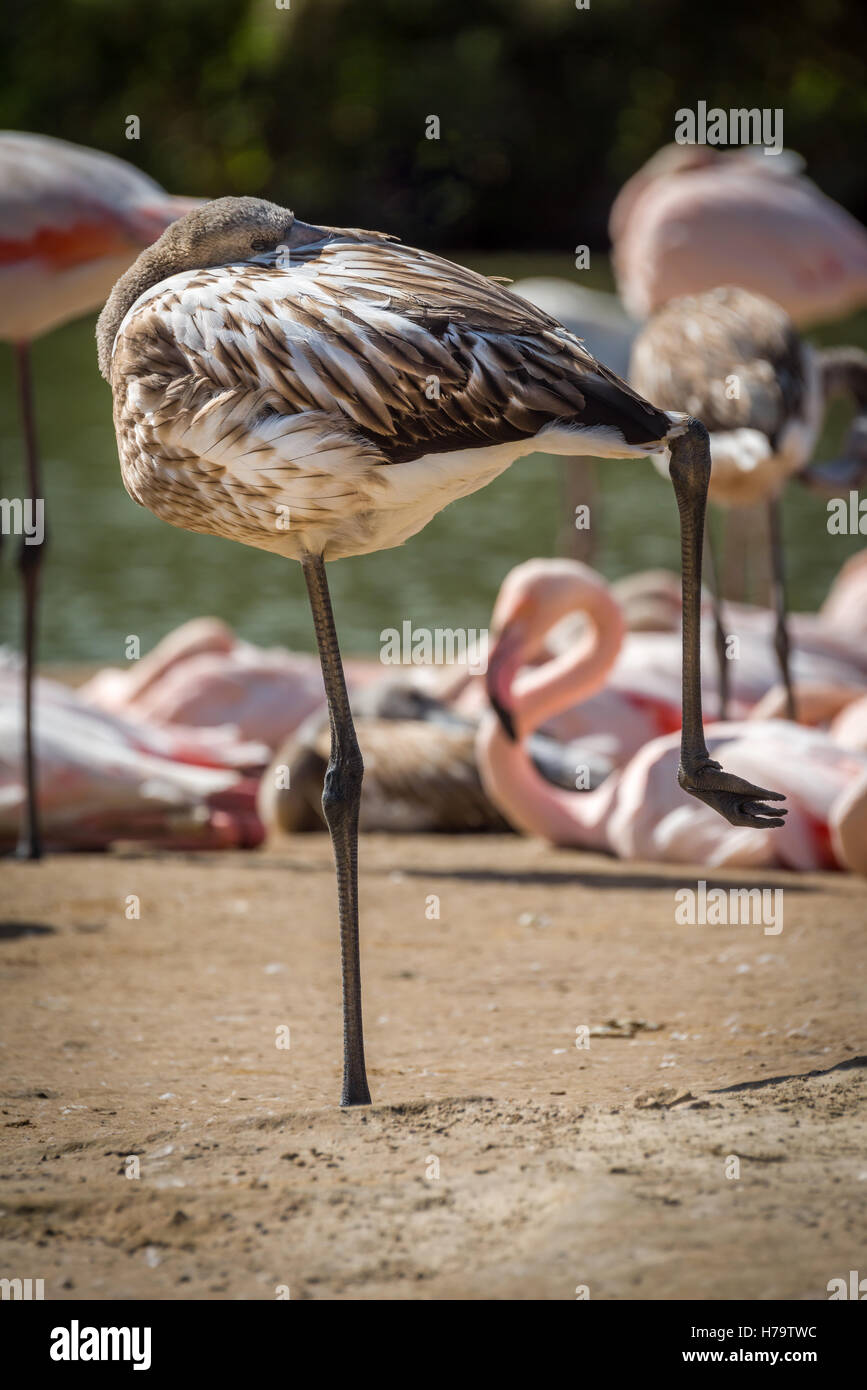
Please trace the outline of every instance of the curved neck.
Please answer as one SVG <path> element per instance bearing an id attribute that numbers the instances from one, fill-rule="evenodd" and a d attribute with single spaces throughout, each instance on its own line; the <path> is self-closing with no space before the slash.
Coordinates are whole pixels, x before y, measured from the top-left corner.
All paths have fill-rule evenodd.
<path id="1" fill-rule="evenodd" d="M 574 651 L 566 653 L 516 677 L 508 695 L 519 740 L 510 739 L 493 713 L 486 714 L 477 733 L 476 753 L 480 774 L 488 795 L 516 829 L 561 844 L 604 850 L 608 848 L 607 824 L 617 796 L 621 773 L 615 772 L 593 791 L 578 790 L 582 783 L 576 766 L 576 792 L 567 791 L 545 781 L 519 741 L 530 736 L 542 723 L 598 692 L 604 685 L 621 649 L 626 626 L 620 608 L 604 584 L 580 582 L 575 589 L 575 604 L 588 618 L 588 627 Z"/>
<path id="2" fill-rule="evenodd" d="M 176 246 L 172 255 L 161 237 L 157 242 L 145 249 L 116 283 L 99 317 L 96 328 L 99 370 L 104 379 L 110 382 L 112 353 L 117 332 L 131 307 L 149 289 L 171 276 L 184 270 L 197 268 L 193 260 L 185 265 L 183 256 L 178 256 Z"/>
<path id="3" fill-rule="evenodd" d="M 620 779 L 620 772 L 613 772 L 601 786 L 591 791 L 568 791 L 546 782 L 535 767 L 522 744 L 508 738 L 494 713 L 487 713 L 480 724 L 476 739 L 476 758 L 483 785 L 489 797 L 514 828 L 526 834 L 546 839 L 557 845 L 608 850 L 607 822 L 615 801 Z"/>
<path id="4" fill-rule="evenodd" d="M 625 634 L 625 623 L 620 606 L 605 586 L 582 584 L 576 594 L 576 606 L 585 616 L 589 625 L 573 651 L 567 651 L 537 667 L 523 671 L 517 676 L 511 691 L 511 707 L 519 738 L 527 738 L 543 723 L 595 694 L 604 687 L 620 652 Z"/>

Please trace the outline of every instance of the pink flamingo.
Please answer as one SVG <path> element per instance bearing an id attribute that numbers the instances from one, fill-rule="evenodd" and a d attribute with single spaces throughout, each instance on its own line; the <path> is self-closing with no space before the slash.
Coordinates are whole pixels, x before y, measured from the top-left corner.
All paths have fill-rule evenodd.
<path id="1" fill-rule="evenodd" d="M 605 687 L 623 638 L 623 623 L 612 612 L 613 601 L 600 577 L 574 561 L 531 561 L 512 573 L 509 595 L 499 607 L 486 681 L 492 710 L 481 722 L 476 747 L 482 782 L 490 798 L 516 829 L 564 845 L 612 852 L 621 858 L 700 863 L 705 866 L 779 866 L 802 870 L 841 868 L 867 874 L 867 754 L 842 748 L 826 733 L 780 721 L 749 721 L 709 725 L 708 740 L 714 757 L 723 757 L 743 778 L 770 779 L 784 787 L 790 812 L 783 827 L 726 825 L 687 801 L 675 784 L 680 734 L 655 738 L 595 790 L 570 792 L 551 785 L 536 772 L 523 743 L 541 723 Z M 525 669 L 566 606 L 579 607 L 588 620 L 584 641 L 573 650 L 535 668 Z"/>
<path id="2" fill-rule="evenodd" d="M 239 639 L 225 623 L 211 616 L 190 620 L 171 632 L 126 670 L 103 668 L 80 688 L 79 695 L 94 707 L 114 713 L 127 714 L 161 726 L 185 725 L 207 728 L 231 723 L 243 738 L 258 740 L 275 750 L 313 711 L 325 705 L 325 691 L 317 658 L 281 648 L 263 649 Z M 346 662 L 348 685 L 352 692 L 382 678 L 383 668 L 378 661 L 351 659 Z"/>
<path id="3" fill-rule="evenodd" d="M 850 701 L 845 701 L 831 719 L 830 730 L 834 741 L 842 747 L 867 752 L 867 695 L 860 694 Z"/>
<path id="4" fill-rule="evenodd" d="M 835 575 L 818 612 L 792 613 L 791 620 L 799 649 L 831 657 L 855 666 L 867 676 L 867 552 L 867 548 L 849 557 Z M 681 617 L 680 580 L 672 571 L 661 569 L 638 572 L 615 581 L 611 589 L 623 609 L 630 632 L 679 632 Z M 737 629 L 764 635 L 775 619 L 770 610 L 756 605 L 731 602 L 729 606 Z M 709 600 L 703 598 L 703 616 L 709 616 L 712 607 Z"/>
<path id="5" fill-rule="evenodd" d="M 673 298 L 731 284 L 761 293 L 779 303 L 799 325 L 838 318 L 867 304 L 867 230 L 800 173 L 800 161 L 787 153 L 772 157 L 748 150 L 721 152 L 711 147 L 670 145 L 657 152 L 624 186 L 613 205 L 609 225 L 617 284 L 626 309 L 642 320 Z"/>
<path id="6" fill-rule="evenodd" d="M 584 693 L 579 701 L 544 719 L 543 732 L 562 742 L 577 742 L 615 766 L 624 766 L 648 741 L 680 729 L 680 685 L 679 634 L 674 630 L 625 632 L 625 607 L 635 612 L 635 595 L 643 593 L 666 600 L 660 619 L 668 626 L 680 622 L 680 601 L 664 572 L 645 576 L 640 584 L 626 584 L 627 605 L 620 602 L 621 585 L 610 586 L 591 569 L 566 567 L 558 581 L 554 563 L 536 560 L 517 566 L 504 580 L 490 620 L 494 632 L 508 626 L 515 635 L 524 627 L 520 615 L 528 592 L 527 611 L 535 633 L 530 651 L 512 653 L 524 666 L 537 668 L 521 677 L 521 686 L 548 679 L 540 664 L 554 659 L 567 661 L 589 617 L 575 611 L 573 581 L 580 575 L 584 608 L 592 597 L 593 621 L 618 643 L 617 657 L 599 691 Z M 848 563 L 837 577 L 822 614 L 797 614 L 795 628 L 799 641 L 792 665 L 797 690 L 816 705 L 815 684 L 834 691 L 835 711 L 867 689 L 867 649 L 857 630 L 856 597 L 867 568 Z M 753 718 L 753 707 L 760 703 L 766 717 L 783 717 L 774 660 L 766 639 L 774 616 L 766 610 L 738 607 L 740 651 L 732 665 L 731 692 L 734 718 Z M 548 633 L 536 625 L 533 589 L 537 574 L 546 577 L 546 614 L 551 619 Z M 488 702 L 479 679 L 461 697 L 458 707 L 463 713 L 478 714 Z M 703 627 L 706 640 L 714 632 L 709 605 Z M 712 683 L 709 678 L 703 689 L 708 694 Z"/>
<path id="7" fill-rule="evenodd" d="M 120 159 L 53 138 L 21 132 L 0 132 L 0 338 L 14 346 L 27 472 L 27 497 L 32 515 L 42 492 L 35 426 L 30 355 L 31 342 L 62 323 L 99 308 L 116 280 L 145 246 L 155 240 L 170 223 L 197 205 L 198 200 L 172 198 L 150 178 Z M 18 848 L 23 858 L 40 858 L 32 711 L 38 592 L 45 533 L 34 535 L 34 543 L 22 543 L 20 557 L 24 602 L 24 760 L 27 791 L 24 830 Z"/>
<path id="8" fill-rule="evenodd" d="M 850 635 L 867 644 L 867 548 L 849 557 L 843 565 L 821 607 L 820 617 L 834 631 Z"/>
<path id="9" fill-rule="evenodd" d="M 143 719 L 160 726 L 191 725 L 207 728 L 232 723 L 244 738 L 253 738 L 273 749 L 326 699 L 318 662 L 311 656 L 280 650 L 264 650 L 238 639 L 227 625 L 215 618 L 198 618 L 181 625 L 126 670 L 103 669 L 81 687 L 80 696 L 96 708 Z"/>
<path id="10" fill-rule="evenodd" d="M 257 776 L 270 754 L 264 744 L 242 740 L 237 729 L 229 725 L 210 728 L 158 727 L 132 715 L 109 714 L 85 703 L 79 692 L 49 680 L 36 678 L 33 692 L 40 737 L 38 789 L 42 829 L 48 849 L 102 849 L 119 840 L 133 840 L 172 849 L 250 847 L 262 840 L 262 828 L 254 808 Z M 21 740 L 20 673 L 14 660 L 0 660 L 0 849 L 13 848 L 26 794 L 18 752 Z"/>

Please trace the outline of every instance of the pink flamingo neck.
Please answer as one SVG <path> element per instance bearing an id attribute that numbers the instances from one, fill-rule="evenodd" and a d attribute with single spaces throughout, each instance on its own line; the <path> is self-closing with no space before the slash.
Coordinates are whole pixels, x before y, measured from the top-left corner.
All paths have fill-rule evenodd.
<path id="1" fill-rule="evenodd" d="M 576 767 L 576 789 L 574 793 L 549 784 L 536 769 L 521 742 L 547 720 L 598 692 L 604 685 L 621 649 L 625 627 L 621 610 L 605 585 L 576 576 L 572 604 L 589 618 L 588 630 L 576 648 L 512 679 L 507 692 L 519 739 L 510 739 L 495 714 L 486 714 L 479 728 L 476 749 L 481 778 L 490 797 L 516 829 L 554 842 L 604 850 L 608 848 L 607 823 L 616 798 L 621 774 L 615 772 L 593 791 L 580 791 L 582 768 Z M 524 645 L 528 651 L 552 623 L 545 620 L 539 608 L 532 629 L 527 632 Z"/>
<path id="2" fill-rule="evenodd" d="M 605 584 L 595 576 L 592 583 L 576 575 L 572 597 L 571 611 L 582 613 L 588 621 L 587 629 L 581 636 L 576 647 L 536 667 L 518 672 L 511 687 L 511 709 L 520 737 L 526 738 L 548 720 L 599 692 L 604 687 L 620 653 L 625 634 L 625 624 L 620 607 Z M 532 647 L 544 636 L 550 625 L 542 627 L 542 614 L 528 637 L 527 646 Z"/>

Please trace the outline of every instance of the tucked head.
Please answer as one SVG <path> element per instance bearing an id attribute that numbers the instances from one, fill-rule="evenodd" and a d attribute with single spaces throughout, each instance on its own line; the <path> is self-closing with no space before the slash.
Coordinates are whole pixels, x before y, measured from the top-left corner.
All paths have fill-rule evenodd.
<path id="1" fill-rule="evenodd" d="M 211 201 L 180 218 L 166 229 L 156 242 L 144 250 L 116 284 L 100 316 L 96 331 L 100 372 L 109 381 L 112 349 L 117 332 L 129 309 L 146 290 L 179 272 L 247 261 L 291 243 L 295 217 L 291 211 L 269 202 L 251 197 L 228 197 Z"/>
<path id="2" fill-rule="evenodd" d="M 189 213 L 168 227 L 152 250 L 163 249 L 167 255 L 182 260 L 191 269 L 248 260 L 288 242 L 295 220 L 293 212 L 270 202 L 251 197 L 226 197 L 211 201 Z"/>

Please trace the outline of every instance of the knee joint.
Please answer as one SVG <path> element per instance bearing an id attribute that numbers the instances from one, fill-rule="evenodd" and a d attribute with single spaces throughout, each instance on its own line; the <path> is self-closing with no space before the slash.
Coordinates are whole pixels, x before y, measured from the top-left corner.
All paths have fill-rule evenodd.
<path id="1" fill-rule="evenodd" d="M 338 754 L 329 764 L 325 777 L 322 800 L 323 809 L 327 822 L 337 820 L 359 803 L 364 769 L 360 752 L 357 748 L 345 754 Z"/>

